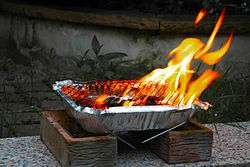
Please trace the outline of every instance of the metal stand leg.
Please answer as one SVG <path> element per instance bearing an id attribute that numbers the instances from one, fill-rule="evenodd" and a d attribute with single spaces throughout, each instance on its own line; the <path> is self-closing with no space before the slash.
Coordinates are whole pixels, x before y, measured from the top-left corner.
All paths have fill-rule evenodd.
<path id="1" fill-rule="evenodd" d="M 181 126 L 185 124 L 187 122 L 183 122 L 180 124 L 176 125 L 176 126 L 166 130 L 154 136 L 150 137 L 150 138 L 143 141 L 140 143 L 145 143 L 154 139 L 168 132 Z"/>
<path id="2" fill-rule="evenodd" d="M 116 138 L 126 144 L 133 149 L 136 149 L 136 147 L 130 143 L 120 137 L 116 134 L 110 131 L 108 131 L 110 134 L 116 137 L 118 137 Z"/>
<path id="3" fill-rule="evenodd" d="M 136 147 L 132 145 L 132 144 L 121 138 L 117 135 L 115 136 L 121 141 L 126 144 L 130 147 L 134 149 L 136 149 Z"/>

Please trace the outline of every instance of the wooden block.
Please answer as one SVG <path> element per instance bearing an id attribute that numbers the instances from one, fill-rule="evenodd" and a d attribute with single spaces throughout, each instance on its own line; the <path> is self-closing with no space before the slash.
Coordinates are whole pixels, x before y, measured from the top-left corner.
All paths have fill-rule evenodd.
<path id="1" fill-rule="evenodd" d="M 210 160 L 211 156 L 213 136 L 213 132 L 209 129 L 200 124 L 193 121 L 189 121 L 191 122 L 186 127 L 179 129 L 174 130 L 154 140 L 150 143 L 150 147 L 153 152 L 168 163 L 185 163 L 201 161 L 206 161 Z"/>
<path id="2" fill-rule="evenodd" d="M 115 137 L 107 135 L 96 136 L 85 131 L 76 123 L 74 119 L 70 118 L 64 111 L 46 111 L 41 114 L 41 124 L 40 135 L 42 140 L 45 144 L 48 147 L 55 157 L 63 167 L 84 166 L 116 166 L 117 152 L 117 142 Z"/>

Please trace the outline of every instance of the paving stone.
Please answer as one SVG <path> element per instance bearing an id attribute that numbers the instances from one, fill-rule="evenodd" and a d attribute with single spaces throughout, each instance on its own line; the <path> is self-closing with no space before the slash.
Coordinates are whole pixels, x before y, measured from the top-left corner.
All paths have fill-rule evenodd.
<path id="1" fill-rule="evenodd" d="M 220 138 L 215 133 L 211 160 L 207 162 L 203 162 L 180 164 L 172 165 L 166 164 L 163 160 L 159 159 L 156 155 L 148 151 L 142 150 L 132 150 L 128 152 L 120 153 L 118 156 L 118 167 L 137 167 L 141 166 L 146 167 L 197 167 L 222 166 L 236 166 L 234 167 L 243 166 L 250 166 L 250 122 L 239 123 L 245 128 L 243 129 L 223 124 L 217 124 L 218 131 Z M 60 166 L 58 163 L 46 147 L 41 141 L 39 136 L 29 136 L 31 137 L 8 138 L 0 139 L 0 166 L 47 166 L 56 167 Z M 205 125 L 211 128 L 215 131 L 214 127 L 211 125 Z"/>

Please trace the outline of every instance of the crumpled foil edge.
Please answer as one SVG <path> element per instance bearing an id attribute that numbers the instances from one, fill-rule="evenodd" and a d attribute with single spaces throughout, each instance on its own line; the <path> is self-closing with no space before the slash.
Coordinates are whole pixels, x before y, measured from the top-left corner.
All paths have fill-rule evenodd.
<path id="1" fill-rule="evenodd" d="M 111 107 L 107 109 L 104 110 L 91 108 L 89 107 L 83 107 L 76 104 L 76 103 L 63 93 L 61 92 L 61 88 L 66 85 L 75 85 L 74 81 L 70 80 L 64 80 L 62 81 L 56 81 L 54 85 L 53 83 L 53 90 L 54 90 L 71 106 L 75 111 L 80 112 L 84 112 L 90 114 L 95 114 L 95 115 L 111 113 L 122 113 L 127 112 L 125 113 L 148 112 L 159 112 L 174 111 L 176 112 L 191 108 L 194 109 L 197 107 L 193 105 L 187 106 L 176 106 L 158 105 L 138 106 L 125 106 Z M 75 84 L 77 85 L 79 85 L 80 84 Z"/>

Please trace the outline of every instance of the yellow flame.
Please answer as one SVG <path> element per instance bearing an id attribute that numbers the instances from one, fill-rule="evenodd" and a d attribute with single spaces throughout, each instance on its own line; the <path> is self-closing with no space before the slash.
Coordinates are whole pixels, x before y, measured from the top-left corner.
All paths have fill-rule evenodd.
<path id="1" fill-rule="evenodd" d="M 126 90 L 123 95 L 129 95 L 132 99 L 129 104 L 126 101 L 126 105 L 136 105 L 136 99 L 142 96 L 145 98 L 140 102 L 145 102 L 149 96 L 156 96 L 158 100 L 157 103 L 159 104 L 174 105 L 190 105 L 197 101 L 202 93 L 213 81 L 219 77 L 219 73 L 215 71 L 209 69 L 202 73 L 196 80 L 192 80 L 192 76 L 195 72 L 192 66 L 192 61 L 195 59 L 199 59 L 205 63 L 211 65 L 216 63 L 221 60 L 229 48 L 233 37 L 233 33 L 231 33 L 225 44 L 219 49 L 215 51 L 208 53 L 212 46 L 216 36 L 223 21 L 225 13 L 225 8 L 221 13 L 209 38 L 207 42 L 203 43 L 200 39 L 194 38 L 186 38 L 174 49 L 168 55 L 171 59 L 168 64 L 166 68 L 160 68 L 156 69 L 150 73 L 140 79 L 139 79 L 138 83 L 142 83 L 137 90 L 138 91 L 133 92 L 131 87 Z M 203 11 L 204 12 L 200 12 L 196 19 L 194 24 L 197 24 L 207 13 Z M 153 82 L 153 84 L 157 86 L 151 86 Z"/>
<path id="2" fill-rule="evenodd" d="M 224 8 L 220 15 L 218 20 L 217 21 L 215 26 L 213 30 L 211 35 L 210 36 L 208 41 L 204 47 L 205 48 L 203 48 L 198 52 L 196 53 L 195 58 L 199 58 L 200 56 L 204 54 L 210 49 L 211 49 L 213 43 L 217 33 L 218 33 L 219 29 L 221 26 L 224 19 L 225 11 L 225 10 Z"/>
<path id="3" fill-rule="evenodd" d="M 211 65 L 215 64 L 221 60 L 224 55 L 225 55 L 229 48 L 231 44 L 233 37 L 233 33 L 231 33 L 226 42 L 221 48 L 215 51 L 207 53 L 201 56 L 200 57 L 199 59 L 203 61 L 205 63 L 209 65 Z"/>

